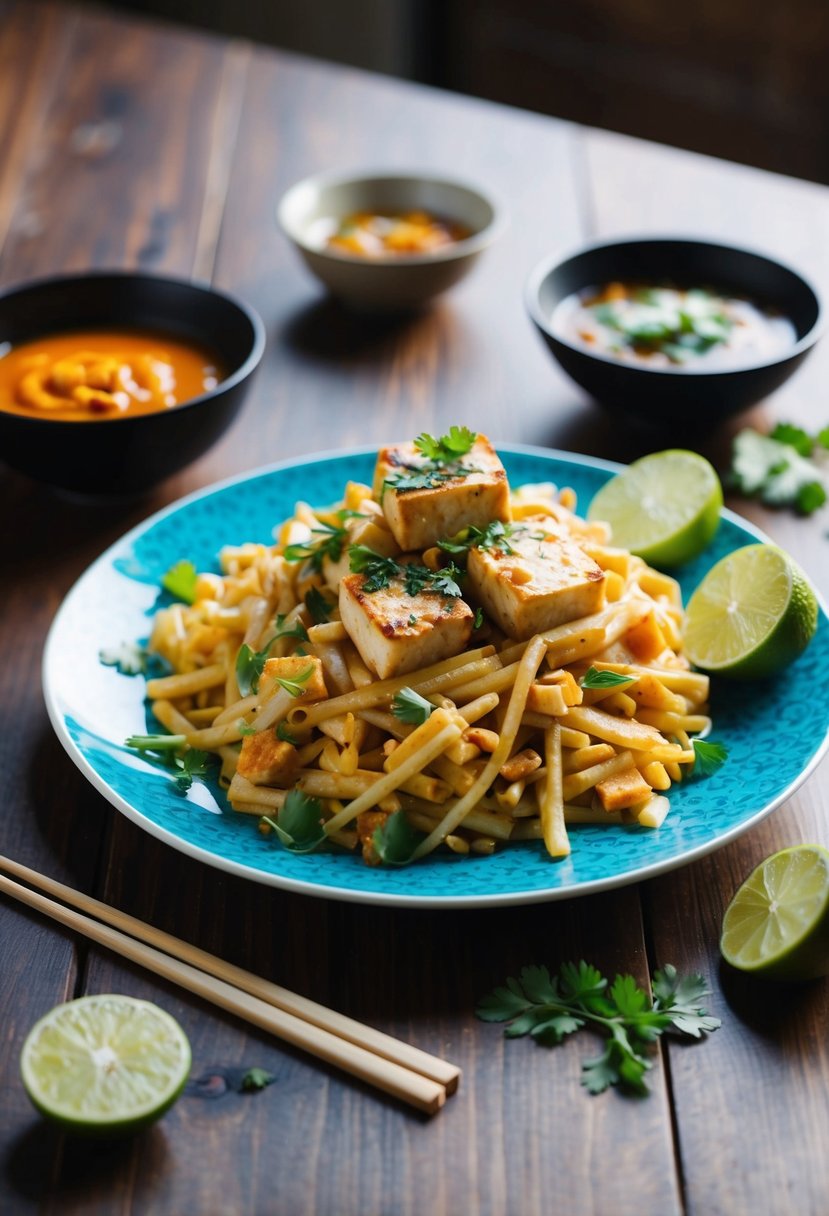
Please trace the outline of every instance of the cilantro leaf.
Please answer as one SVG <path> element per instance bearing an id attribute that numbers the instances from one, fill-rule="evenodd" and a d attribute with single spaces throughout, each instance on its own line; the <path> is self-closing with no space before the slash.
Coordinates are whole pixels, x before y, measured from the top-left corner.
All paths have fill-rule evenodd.
<path id="1" fill-rule="evenodd" d="M 776 425 L 769 434 L 770 439 L 790 445 L 803 457 L 811 457 L 813 446 L 813 440 L 806 431 L 799 427 L 790 423 L 781 422 Z"/>
<path id="2" fill-rule="evenodd" d="M 528 531 L 525 527 L 497 520 L 493 520 L 482 529 L 474 525 L 469 525 L 454 536 L 438 542 L 438 547 L 453 555 L 465 556 L 471 548 L 479 548 L 485 550 L 496 548 L 507 553 L 515 552 L 508 541 L 513 536 Z"/>
<path id="3" fill-rule="evenodd" d="M 581 681 L 582 688 L 589 689 L 604 689 L 611 688 L 634 682 L 637 677 L 625 675 L 608 670 L 598 670 L 592 664 Z"/>
<path id="4" fill-rule="evenodd" d="M 425 722 L 436 707 L 410 687 L 406 686 L 400 689 L 392 701 L 392 714 L 403 722 L 418 725 Z"/>
<path id="5" fill-rule="evenodd" d="M 268 657 L 270 643 L 260 651 L 255 651 L 246 643 L 242 643 L 238 652 L 235 667 L 236 680 L 241 696 L 245 697 L 258 691 L 259 680 Z"/>
<path id="6" fill-rule="evenodd" d="M 263 1090 L 276 1080 L 275 1076 L 264 1069 L 257 1067 L 252 1067 L 246 1071 L 240 1079 L 239 1086 L 241 1092 L 255 1092 Z"/>
<path id="7" fill-rule="evenodd" d="M 445 463 L 450 463 L 458 460 L 469 452 L 478 438 L 477 434 L 466 427 L 452 425 L 448 433 L 438 438 L 433 437 L 427 433 L 423 433 L 414 441 L 414 445 L 419 452 L 429 460 Z"/>
<path id="8" fill-rule="evenodd" d="M 288 544 L 283 553 L 285 560 L 292 563 L 307 559 L 314 571 L 318 572 L 322 570 L 325 558 L 335 562 L 341 557 L 348 535 L 345 520 L 359 516 L 361 512 L 345 509 L 336 511 L 336 517 L 340 522 L 336 526 L 319 521 L 318 526 L 311 529 L 311 536 L 307 541 Z"/>
<path id="9" fill-rule="evenodd" d="M 323 825 L 322 805 L 319 799 L 307 795 L 295 788 L 288 793 L 276 819 L 263 815 L 262 821 L 272 827 L 285 848 L 292 852 L 300 854 L 312 852 L 325 840 Z"/>
<path id="10" fill-rule="evenodd" d="M 424 489 L 432 489 L 460 475 L 465 471 L 460 468 L 450 471 L 424 466 L 423 468 L 397 473 L 385 479 L 383 484 L 384 488 L 390 488 L 397 492 L 403 492 Z"/>
<path id="11" fill-rule="evenodd" d="M 196 594 L 195 590 L 196 586 L 197 572 L 195 566 L 191 560 L 182 559 L 175 563 L 161 578 L 161 586 L 178 600 L 190 604 L 194 602 Z"/>
<path id="12" fill-rule="evenodd" d="M 305 605 L 312 619 L 315 624 L 325 623 L 330 619 L 331 605 L 323 593 L 317 588 L 312 586 L 306 594 L 304 599 Z"/>
<path id="13" fill-rule="evenodd" d="M 354 573 L 364 574 L 366 580 L 362 588 L 368 593 L 384 589 L 389 585 L 390 580 L 398 575 L 401 570 L 400 564 L 392 558 L 385 557 L 364 545 L 352 544 L 349 548 L 350 570 Z"/>
<path id="14" fill-rule="evenodd" d="M 730 480 L 735 489 L 749 497 L 756 496 L 769 506 L 794 506 L 801 514 L 810 514 L 826 502 L 826 489 L 818 465 L 808 456 L 802 454 L 803 443 L 801 437 L 805 433 L 787 424 L 780 424 L 770 436 L 760 434 L 751 428 L 746 428 L 735 437 L 733 444 Z M 774 434 L 792 434 L 799 446 L 779 440 Z"/>
<path id="15" fill-rule="evenodd" d="M 286 721 L 283 720 L 277 724 L 275 731 L 275 735 L 278 740 L 288 743 L 294 746 L 298 746 L 298 740 L 291 734 Z"/>
<path id="16" fill-rule="evenodd" d="M 405 812 L 401 810 L 393 813 L 385 822 L 375 830 L 372 840 L 374 850 L 382 863 L 392 865 L 402 866 L 409 863 L 416 848 L 425 837 L 423 833 L 413 828 L 406 817 Z"/>
<path id="17" fill-rule="evenodd" d="M 402 562 L 380 555 L 366 546 L 356 544 L 349 547 L 350 570 L 364 575 L 363 591 L 371 593 L 388 588 L 392 579 L 402 578 L 406 595 L 415 596 L 425 591 L 438 593 L 455 599 L 462 594 L 456 579 L 461 576 L 461 571 L 453 564 L 441 569 L 433 570 L 424 565 L 411 562 Z"/>
<path id="18" fill-rule="evenodd" d="M 187 792 L 190 788 L 194 777 L 206 777 L 209 773 L 213 757 L 206 751 L 191 748 L 186 751 L 182 760 L 182 766 L 175 778 L 175 783 L 178 790 L 183 793 Z"/>
<path id="19" fill-rule="evenodd" d="M 552 1047 L 588 1024 L 607 1035 L 603 1053 L 582 1063 L 582 1084 L 594 1095 L 616 1084 L 636 1094 L 647 1094 L 646 1073 L 653 1066 L 646 1053 L 662 1032 L 670 1031 L 698 1038 L 720 1026 L 719 1020 L 708 1016 L 701 1003 L 708 991 L 700 976 L 678 977 L 674 966 L 667 965 L 653 976 L 654 1003 L 631 975 L 617 975 L 611 986 L 596 968 L 584 961 L 563 963 L 555 976 L 544 966 L 524 966 L 518 979 L 511 978 L 480 1001 L 475 1014 L 484 1021 L 506 1023 L 504 1034 L 514 1038 L 529 1034 L 541 1045 Z"/>
<path id="20" fill-rule="evenodd" d="M 313 674 L 315 669 L 314 664 L 310 664 L 307 669 L 305 669 L 292 678 L 282 677 L 275 677 L 277 684 L 294 698 L 301 696 L 305 690 L 305 686 Z"/>
<path id="21" fill-rule="evenodd" d="M 711 742 L 695 738 L 692 742 L 695 757 L 692 771 L 695 776 L 702 777 L 710 776 L 717 771 L 728 758 L 727 748 L 719 742 Z"/>
<path id="22" fill-rule="evenodd" d="M 473 626 L 474 630 L 480 629 L 484 621 L 484 615 L 483 610 L 479 605 L 475 611 Z"/>
<path id="23" fill-rule="evenodd" d="M 123 641 L 120 645 L 109 648 L 101 649 L 98 656 L 102 665 L 113 666 L 123 675 L 133 676 L 144 672 L 147 658 L 147 652 L 145 648 L 136 643 Z"/>

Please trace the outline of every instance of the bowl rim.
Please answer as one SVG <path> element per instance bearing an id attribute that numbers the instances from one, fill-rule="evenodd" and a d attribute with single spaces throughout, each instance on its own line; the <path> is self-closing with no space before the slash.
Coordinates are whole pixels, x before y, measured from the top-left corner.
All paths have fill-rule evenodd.
<path id="1" fill-rule="evenodd" d="M 91 420 L 111 426 L 140 426 L 191 410 L 220 394 L 231 390 L 253 373 L 261 361 L 266 345 L 266 329 L 261 317 L 255 309 L 235 293 L 187 278 L 118 269 L 92 269 L 87 271 L 69 272 L 23 280 L 0 288 L 0 305 L 8 299 L 31 289 L 43 289 L 51 285 L 110 280 L 144 281 L 151 284 L 162 284 L 189 288 L 207 296 L 219 297 L 237 309 L 251 325 L 253 338 L 249 353 L 237 369 L 211 389 L 165 410 L 136 415 L 126 415 Z M 74 420 L 39 416 L 1 410 L 3 417 L 18 420 L 23 425 L 41 425 L 50 427 L 88 425 Z"/>
<path id="2" fill-rule="evenodd" d="M 547 256 L 534 266 L 527 278 L 524 290 L 524 301 L 531 318 L 541 331 L 569 351 L 613 368 L 624 374 L 631 373 L 659 377 L 736 377 L 748 372 L 771 368 L 787 362 L 811 349 L 823 335 L 828 319 L 821 294 L 813 282 L 798 268 L 759 249 L 695 235 L 660 233 L 656 234 L 633 234 L 610 239 L 602 238 L 573 248 L 563 254 Z M 555 330 L 539 306 L 539 294 L 542 284 L 553 271 L 582 255 L 606 249 L 611 251 L 628 245 L 654 245 L 667 244 L 705 247 L 709 249 L 748 255 L 791 274 L 813 297 L 816 308 L 815 321 L 807 332 L 790 347 L 775 356 L 749 362 L 742 362 L 733 367 L 701 368 L 675 367 L 652 367 L 624 362 L 571 341 Z"/>
<path id="3" fill-rule="evenodd" d="M 506 225 L 506 214 L 502 203 L 497 197 L 466 180 L 438 173 L 407 169 L 398 171 L 388 167 L 355 172 L 328 170 L 306 176 L 292 184 L 281 196 L 276 209 L 277 222 L 288 239 L 305 252 L 348 265 L 364 267 L 398 267 L 427 265 L 458 260 L 482 251 L 498 237 Z M 432 252 L 415 254 L 392 254 L 367 257 L 328 248 L 308 241 L 286 217 L 291 197 L 303 189 L 391 181 L 420 182 L 457 188 L 477 198 L 491 210 L 491 219 L 483 228 L 468 237 Z"/>

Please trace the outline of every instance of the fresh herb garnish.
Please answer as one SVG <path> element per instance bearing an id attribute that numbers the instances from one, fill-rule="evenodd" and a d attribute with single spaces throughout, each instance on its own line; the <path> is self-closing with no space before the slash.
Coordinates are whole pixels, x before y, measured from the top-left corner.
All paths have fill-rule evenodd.
<path id="1" fill-rule="evenodd" d="M 261 821 L 273 828 L 284 847 L 295 853 L 310 853 L 324 841 L 322 805 L 319 799 L 305 794 L 300 790 L 295 788 L 288 793 L 276 820 L 264 815 Z"/>
<path id="2" fill-rule="evenodd" d="M 718 770 L 727 759 L 728 755 L 726 747 L 718 742 L 712 742 L 694 738 L 692 742 L 695 757 L 692 771 L 695 776 L 704 777 L 710 776 Z"/>
<path id="3" fill-rule="evenodd" d="M 527 530 L 521 526 L 494 520 L 482 529 L 474 525 L 469 525 L 453 537 L 438 542 L 439 548 L 453 555 L 465 556 L 472 547 L 486 550 L 496 548 L 511 555 L 514 551 L 509 543 L 510 537 Z"/>
<path id="4" fill-rule="evenodd" d="M 470 451 L 478 438 L 477 434 L 466 427 L 460 427 L 454 424 L 446 435 L 436 438 L 427 433 L 421 433 L 413 443 L 420 454 L 430 460 L 442 463 L 451 463 L 457 461 Z"/>
<path id="5" fill-rule="evenodd" d="M 611 986 L 596 968 L 584 962 L 562 964 L 556 977 L 544 966 L 523 967 L 518 980 L 512 978 L 480 1001 L 475 1014 L 484 1021 L 506 1022 L 505 1034 L 509 1037 L 531 1036 L 543 1046 L 556 1046 L 567 1036 L 588 1024 L 608 1034 L 603 1054 L 582 1063 L 582 1083 L 593 1095 L 617 1084 L 641 1095 L 648 1092 L 644 1074 L 653 1066 L 645 1052 L 665 1030 L 698 1038 L 720 1026 L 719 1019 L 708 1016 L 701 1002 L 710 993 L 702 976 L 679 978 L 672 964 L 653 974 L 653 1003 L 631 975 L 618 975 Z"/>
<path id="6" fill-rule="evenodd" d="M 103 665 L 115 667 L 120 674 L 131 676 L 144 673 L 147 659 L 147 652 L 145 648 L 136 643 L 128 642 L 122 642 L 119 646 L 99 650 L 99 660 Z"/>
<path id="7" fill-rule="evenodd" d="M 392 700 L 392 712 L 397 718 L 406 723 L 417 725 L 424 723 L 436 707 L 410 687 L 402 687 Z"/>
<path id="8" fill-rule="evenodd" d="M 422 592 L 432 592 L 453 598 L 461 596 L 461 590 L 456 580 L 462 573 L 453 563 L 437 571 L 416 563 L 401 563 L 392 558 L 380 555 L 364 545 L 353 545 L 349 547 L 350 571 L 365 575 L 363 589 L 367 594 L 388 588 L 392 579 L 402 578 L 406 595 L 414 596 Z"/>
<path id="9" fill-rule="evenodd" d="M 277 724 L 275 731 L 275 735 L 278 740 L 288 743 L 294 746 L 298 746 L 298 740 L 291 734 L 286 722 L 283 720 Z"/>
<path id="10" fill-rule="evenodd" d="M 829 427 L 813 438 L 800 428 L 785 423 L 777 425 L 769 435 L 764 435 L 751 428 L 743 429 L 734 439 L 729 480 L 732 487 L 745 496 L 758 497 L 769 506 L 790 506 L 803 515 L 811 514 L 827 501 L 827 492 L 823 474 L 818 462 L 829 445 Z"/>
<path id="11" fill-rule="evenodd" d="M 373 833 L 372 844 L 375 852 L 382 863 L 390 865 L 402 866 L 411 862 L 414 852 L 425 836 L 411 826 L 404 811 L 396 811 Z"/>
<path id="12" fill-rule="evenodd" d="M 239 719 L 236 724 L 240 735 L 243 737 L 250 737 L 257 733 L 254 727 L 248 725 L 243 719 Z"/>
<path id="13" fill-rule="evenodd" d="M 301 696 L 305 690 L 305 686 L 315 670 L 312 663 L 308 668 L 298 673 L 292 678 L 275 676 L 276 682 L 294 698 Z"/>
<path id="14" fill-rule="evenodd" d="M 192 561 L 182 559 L 175 563 L 161 578 L 161 586 L 178 600 L 189 604 L 193 603 L 196 597 L 196 587 L 197 573 L 196 568 Z"/>
<path id="15" fill-rule="evenodd" d="M 484 615 L 483 610 L 479 605 L 475 611 L 473 627 L 476 630 L 480 629 L 484 621 Z"/>
<path id="16" fill-rule="evenodd" d="M 186 744 L 186 736 L 182 734 L 149 734 L 147 735 L 135 735 L 128 737 L 125 741 L 125 746 L 140 751 L 168 752 L 178 750 Z"/>
<path id="17" fill-rule="evenodd" d="M 243 1074 L 239 1082 L 239 1088 L 241 1092 L 255 1092 L 263 1090 L 276 1080 L 275 1076 L 264 1069 L 257 1067 L 252 1067 Z"/>
<path id="18" fill-rule="evenodd" d="M 646 292 L 638 291 L 628 298 L 587 305 L 588 310 L 596 321 L 619 335 L 619 346 L 647 352 L 660 351 L 674 363 L 683 364 L 692 357 L 701 355 L 714 346 L 729 341 L 735 322 L 723 309 L 723 301 L 703 290 L 690 290 L 682 295 L 662 289 L 652 289 Z"/>
<path id="19" fill-rule="evenodd" d="M 345 520 L 357 517 L 361 514 L 355 510 L 342 509 L 335 512 L 335 517 L 341 522 L 337 525 L 330 525 L 320 521 L 318 526 L 311 529 L 311 537 L 308 541 L 291 544 L 286 547 L 283 554 L 286 561 L 293 562 L 308 560 L 312 569 L 317 572 L 321 571 L 326 557 L 335 562 L 341 557 L 347 537 L 347 529 L 344 525 Z"/>
<path id="20" fill-rule="evenodd" d="M 308 634 L 302 622 L 296 619 L 290 627 L 283 627 L 285 618 L 282 614 L 276 617 L 276 631 L 261 650 L 255 651 L 246 643 L 242 644 L 237 655 L 235 671 L 238 686 L 242 697 L 257 692 L 260 678 L 265 665 L 268 660 L 271 647 L 281 638 L 293 638 L 303 641 L 308 641 Z"/>
<path id="21" fill-rule="evenodd" d="M 305 595 L 304 600 L 305 605 L 314 623 L 317 624 L 325 623 L 330 619 L 331 605 L 323 593 L 317 588 L 312 586 Z"/>
<path id="22" fill-rule="evenodd" d="M 592 665 L 585 674 L 581 682 L 583 689 L 605 689 L 615 687 L 633 682 L 636 677 L 625 675 L 608 670 L 598 670 Z"/>
<path id="23" fill-rule="evenodd" d="M 435 488 L 446 481 L 478 470 L 462 463 L 462 458 L 470 452 L 478 438 L 477 434 L 466 427 L 452 426 L 447 434 L 437 438 L 424 432 L 413 442 L 417 451 L 427 462 L 421 465 L 413 464 L 402 465 L 402 470 L 384 479 L 383 489 L 390 488 L 398 492 Z"/>
<path id="24" fill-rule="evenodd" d="M 181 769 L 175 777 L 175 784 L 179 792 L 186 793 L 190 788 L 195 777 L 206 777 L 209 773 L 214 757 L 208 752 L 198 749 L 188 749 L 183 758 Z"/>

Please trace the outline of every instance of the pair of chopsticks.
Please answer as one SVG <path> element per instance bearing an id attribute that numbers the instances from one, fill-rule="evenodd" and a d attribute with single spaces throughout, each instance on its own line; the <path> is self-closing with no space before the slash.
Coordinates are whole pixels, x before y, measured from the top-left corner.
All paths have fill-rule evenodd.
<path id="1" fill-rule="evenodd" d="M 460 1068 L 253 974 L 8 858 L 0 856 L 0 869 L 71 905 L 67 907 L 0 874 L 0 891 L 162 977 L 427 1114 L 434 1115 L 457 1088 L 461 1073 Z"/>

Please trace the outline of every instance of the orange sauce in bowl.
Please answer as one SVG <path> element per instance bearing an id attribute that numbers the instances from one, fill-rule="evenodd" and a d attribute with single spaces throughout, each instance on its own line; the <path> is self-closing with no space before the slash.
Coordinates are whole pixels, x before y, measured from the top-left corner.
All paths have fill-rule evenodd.
<path id="1" fill-rule="evenodd" d="M 5 349 L 0 343 L 0 409 L 25 416 L 64 421 L 95 421 L 162 411 L 184 403 L 216 387 L 222 377 L 212 354 L 195 344 L 175 339 L 165 334 L 143 331 L 99 329 L 52 334 Z"/>

